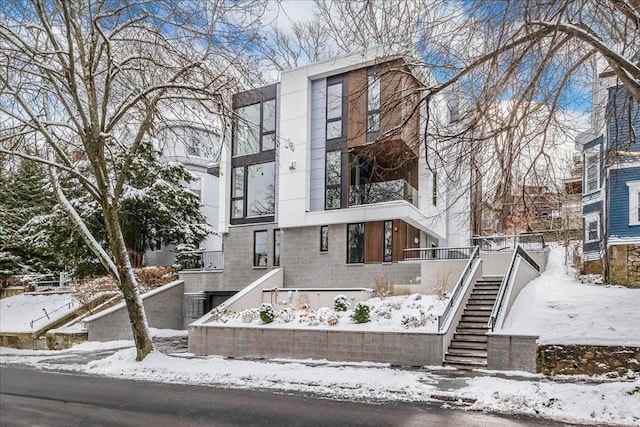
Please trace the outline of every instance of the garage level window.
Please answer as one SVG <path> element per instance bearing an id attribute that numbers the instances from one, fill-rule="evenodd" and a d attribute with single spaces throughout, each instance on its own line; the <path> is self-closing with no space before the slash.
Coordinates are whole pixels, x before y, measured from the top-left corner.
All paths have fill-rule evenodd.
<path id="1" fill-rule="evenodd" d="M 253 263 L 254 267 L 267 267 L 268 257 L 268 232 L 265 230 L 261 231 L 254 231 L 254 261 Z"/>
<path id="2" fill-rule="evenodd" d="M 320 227 L 320 252 L 328 252 L 328 248 L 329 230 L 328 225 L 324 225 Z"/>
<path id="3" fill-rule="evenodd" d="M 354 224 L 348 224 L 347 229 L 347 263 L 364 263 L 364 241 L 365 227 L 364 223 L 358 223 Z"/>

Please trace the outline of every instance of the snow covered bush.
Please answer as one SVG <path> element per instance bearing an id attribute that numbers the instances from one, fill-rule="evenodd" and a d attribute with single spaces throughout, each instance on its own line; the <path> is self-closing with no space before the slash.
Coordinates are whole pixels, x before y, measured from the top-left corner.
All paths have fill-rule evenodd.
<path id="1" fill-rule="evenodd" d="M 286 307 L 281 310 L 279 310 L 276 317 L 278 318 L 280 322 L 285 323 L 289 323 L 295 319 L 295 313 L 288 307 Z"/>
<path id="2" fill-rule="evenodd" d="M 350 304 L 346 295 L 339 295 L 334 298 L 334 310 L 337 311 L 343 311 L 341 312 L 347 311 L 348 308 Z"/>
<path id="3" fill-rule="evenodd" d="M 365 323 L 370 321 L 370 310 L 369 306 L 361 302 L 359 302 L 355 307 L 352 316 L 352 320 L 357 323 Z"/>
<path id="4" fill-rule="evenodd" d="M 254 310 L 244 310 L 240 313 L 240 317 L 241 317 L 243 323 L 250 323 L 254 320 L 256 316 Z"/>
<path id="5" fill-rule="evenodd" d="M 275 318 L 275 312 L 272 305 L 268 303 L 262 303 L 259 309 L 259 316 L 263 323 L 267 324 L 272 322 Z"/>

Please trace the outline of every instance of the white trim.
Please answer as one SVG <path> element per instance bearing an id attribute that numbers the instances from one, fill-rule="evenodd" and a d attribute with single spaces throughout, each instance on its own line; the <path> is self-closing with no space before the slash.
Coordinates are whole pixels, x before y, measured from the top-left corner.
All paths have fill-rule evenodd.
<path id="1" fill-rule="evenodd" d="M 600 147 L 599 145 L 588 149 L 584 151 L 583 160 L 584 169 L 583 178 L 583 195 L 586 195 L 594 193 L 600 190 L 601 187 L 600 182 L 601 177 L 600 176 Z M 596 187 L 590 191 L 588 188 L 588 184 L 589 180 L 588 173 L 589 168 L 588 165 L 588 158 L 596 155 Z"/>
<path id="2" fill-rule="evenodd" d="M 600 212 L 595 212 L 583 215 L 584 225 L 583 234 L 584 242 L 587 243 L 599 242 L 601 240 L 600 219 Z M 588 239 L 589 231 L 589 224 L 594 222 L 598 223 L 597 224 L 597 231 L 598 235 L 596 239 Z"/>
<path id="3" fill-rule="evenodd" d="M 640 181 L 630 181 L 626 183 L 628 190 L 628 198 L 629 220 L 629 225 L 631 226 L 640 225 L 640 214 L 639 210 L 640 196 Z"/>
<path id="4" fill-rule="evenodd" d="M 607 167 L 610 170 L 624 169 L 631 168 L 640 167 L 640 161 L 635 159 L 630 161 L 618 162 Z"/>
<path id="5" fill-rule="evenodd" d="M 599 260 L 603 259 L 599 251 L 590 251 L 588 252 L 584 252 L 582 255 L 582 261 L 593 261 Z"/>

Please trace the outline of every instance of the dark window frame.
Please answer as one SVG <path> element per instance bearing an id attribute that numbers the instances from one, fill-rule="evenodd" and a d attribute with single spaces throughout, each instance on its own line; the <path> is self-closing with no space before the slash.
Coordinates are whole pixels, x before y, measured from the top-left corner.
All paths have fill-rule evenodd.
<path id="1" fill-rule="evenodd" d="M 320 228 L 320 252 L 324 253 L 328 252 L 329 240 L 329 226 L 327 225 L 322 225 Z M 326 234 L 326 239 L 325 237 Z"/>
<path id="2" fill-rule="evenodd" d="M 382 95 L 381 76 L 379 67 L 370 67 L 367 71 L 367 96 L 366 133 L 366 139 L 367 143 L 376 141 L 375 140 L 379 137 L 381 125 L 381 111 Z M 378 101 L 377 109 L 370 109 L 369 106 L 370 102 L 372 81 L 377 83 L 378 91 Z M 371 125 L 373 119 L 377 114 L 377 128 L 372 130 Z"/>
<path id="3" fill-rule="evenodd" d="M 339 77 L 341 78 L 328 79 L 326 84 L 325 109 L 325 136 L 327 141 L 334 140 L 341 140 L 346 138 L 345 119 L 346 119 L 345 108 L 346 100 L 345 91 L 346 87 L 344 77 Z M 341 106 L 340 104 L 341 114 L 337 117 L 329 118 L 329 88 L 340 85 L 341 93 Z M 329 138 L 328 132 L 329 124 L 339 122 L 340 122 L 340 136 Z"/>
<path id="4" fill-rule="evenodd" d="M 274 229 L 273 232 L 273 267 L 280 267 L 281 247 L 281 229 Z"/>
<path id="5" fill-rule="evenodd" d="M 245 224 L 267 222 L 273 222 L 275 218 L 275 204 L 274 207 L 274 213 L 272 214 L 248 216 L 248 211 L 249 207 L 247 201 L 248 196 L 249 178 L 248 170 L 250 166 L 269 163 L 274 163 L 274 194 L 276 190 L 275 186 L 277 171 L 277 165 L 274 160 L 269 160 L 262 162 L 248 163 L 238 162 L 232 162 L 232 167 L 230 215 L 230 225 Z M 234 172 L 235 169 L 243 169 L 243 191 L 242 196 L 234 196 L 235 173 Z M 242 216 L 238 218 L 233 218 L 234 208 L 234 202 L 238 201 L 243 200 L 243 209 Z M 238 167 L 234 165 L 238 163 Z"/>
<path id="6" fill-rule="evenodd" d="M 343 176 L 344 175 L 343 170 L 344 169 L 343 164 L 344 162 L 342 150 L 338 148 L 338 150 L 325 151 L 325 179 L 324 202 L 324 209 L 327 210 L 340 209 L 343 205 Z M 339 169 L 340 172 L 339 181 L 337 184 L 330 184 L 329 179 L 328 168 L 329 164 L 328 160 L 329 156 L 334 153 L 338 153 L 338 161 L 340 162 Z M 327 203 L 328 201 L 327 193 L 331 190 L 335 190 L 335 189 L 339 190 L 340 194 L 340 204 L 336 207 L 329 207 Z"/>
<path id="7" fill-rule="evenodd" d="M 437 198 L 438 200 L 437 193 L 437 173 L 434 169 L 434 171 L 432 171 L 432 204 L 433 206 L 437 206 Z"/>
<path id="8" fill-rule="evenodd" d="M 364 222 L 359 223 L 351 223 L 347 224 L 346 256 L 346 264 L 364 264 L 365 254 L 365 242 L 366 226 Z M 361 227 L 361 235 L 358 237 L 357 242 L 355 249 L 358 251 L 357 258 L 355 260 L 351 258 L 351 241 L 350 236 L 352 227 Z"/>
<path id="9" fill-rule="evenodd" d="M 268 230 L 254 230 L 253 259 L 253 267 L 260 268 L 264 268 L 268 267 Z M 257 245 L 258 241 L 257 239 L 259 234 L 265 236 L 265 243 L 267 247 L 264 253 L 257 253 Z M 264 255 L 264 259 L 265 261 L 264 265 L 260 265 L 260 255 Z"/>
<path id="10" fill-rule="evenodd" d="M 383 224 L 383 262 L 393 262 L 393 241 L 394 229 L 392 220 L 385 220 Z"/>

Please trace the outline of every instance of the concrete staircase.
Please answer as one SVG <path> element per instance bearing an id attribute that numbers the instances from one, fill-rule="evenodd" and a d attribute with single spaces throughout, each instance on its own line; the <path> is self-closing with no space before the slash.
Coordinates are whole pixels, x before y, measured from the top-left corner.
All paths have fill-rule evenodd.
<path id="1" fill-rule="evenodd" d="M 503 277 L 484 277 L 476 282 L 451 342 L 445 355 L 444 364 L 461 369 L 468 369 L 483 368 L 487 366 L 487 326 Z"/>

